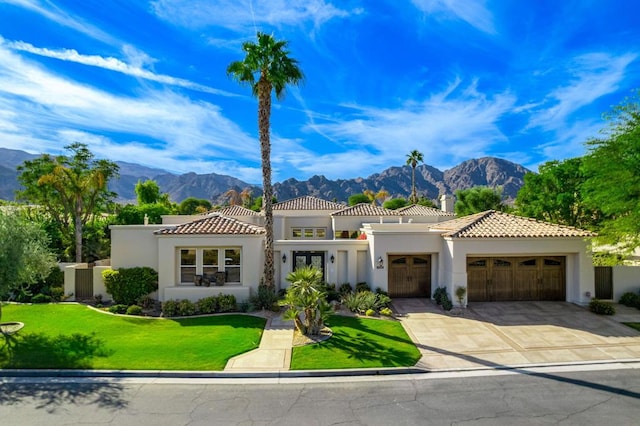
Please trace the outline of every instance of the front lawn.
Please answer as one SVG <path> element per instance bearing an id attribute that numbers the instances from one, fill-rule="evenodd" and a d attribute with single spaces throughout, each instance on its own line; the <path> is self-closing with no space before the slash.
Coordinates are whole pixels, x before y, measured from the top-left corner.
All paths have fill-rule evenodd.
<path id="1" fill-rule="evenodd" d="M 640 331 L 640 323 L 636 322 L 626 322 L 622 324 L 624 324 L 628 326 L 637 330 L 638 331 Z"/>
<path id="2" fill-rule="evenodd" d="M 265 319 L 241 314 L 179 319 L 153 319 L 138 317 L 122 317 L 96 312 L 86 306 L 72 304 L 16 305 L 10 304 L 2 307 L 2 322 L 18 321 L 26 324 L 18 334 L 10 336 L 0 336 L 0 368 L 54 369 L 179 370 L 223 370 L 229 358 L 258 347 L 265 324 Z"/>
<path id="3" fill-rule="evenodd" d="M 414 366 L 421 356 L 419 351 L 408 336 L 399 322 L 383 320 L 356 318 L 333 315 L 327 325 L 333 330 L 333 336 L 329 339 L 320 343 L 293 348 L 291 370 L 362 368 L 407 367 Z"/>

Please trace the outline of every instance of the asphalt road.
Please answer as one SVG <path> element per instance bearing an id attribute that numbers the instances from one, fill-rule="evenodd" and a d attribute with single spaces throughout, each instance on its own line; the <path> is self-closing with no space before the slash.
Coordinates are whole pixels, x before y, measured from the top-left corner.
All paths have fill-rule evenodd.
<path id="1" fill-rule="evenodd" d="M 636 425 L 640 423 L 640 365 L 632 368 L 617 370 L 559 372 L 553 369 L 510 373 L 502 372 L 471 374 L 431 374 L 374 378 L 344 378 L 271 380 L 245 380 L 195 379 L 191 380 L 111 379 L 77 379 L 67 382 L 61 379 L 0 379 L 0 425 L 155 425 L 259 425 L 266 424 L 289 425 L 402 425 L 435 424 L 512 425 L 535 424 L 600 425 Z"/>

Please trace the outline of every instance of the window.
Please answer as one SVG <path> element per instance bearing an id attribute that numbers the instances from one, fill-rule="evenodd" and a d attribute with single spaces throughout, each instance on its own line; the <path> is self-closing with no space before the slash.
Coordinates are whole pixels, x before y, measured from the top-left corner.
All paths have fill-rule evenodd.
<path id="1" fill-rule="evenodd" d="M 292 228 L 292 239 L 326 239 L 326 228 L 314 228 L 310 227 L 308 228 Z"/>
<path id="2" fill-rule="evenodd" d="M 357 239 L 361 234 L 362 233 L 358 230 L 340 230 L 335 233 L 336 239 Z"/>
<path id="3" fill-rule="evenodd" d="M 179 279 L 181 284 L 190 285 L 194 284 L 196 275 L 208 275 L 213 282 L 218 271 L 225 274 L 225 283 L 241 283 L 241 249 L 237 248 L 179 248 L 180 260 L 180 274 Z"/>
<path id="4" fill-rule="evenodd" d="M 196 249 L 181 249 L 180 254 L 180 281 L 184 283 L 185 282 L 189 282 L 193 283 L 196 273 Z"/>

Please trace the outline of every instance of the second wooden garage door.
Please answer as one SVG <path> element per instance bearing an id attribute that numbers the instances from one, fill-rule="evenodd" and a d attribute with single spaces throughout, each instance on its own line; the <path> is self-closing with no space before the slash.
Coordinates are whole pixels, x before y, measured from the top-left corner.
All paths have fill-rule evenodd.
<path id="1" fill-rule="evenodd" d="M 498 258 L 486 257 L 471 257 L 467 259 L 468 301 L 507 301 L 530 300 L 566 300 L 565 257 L 559 256 L 550 256 L 548 257 L 502 257 Z"/>

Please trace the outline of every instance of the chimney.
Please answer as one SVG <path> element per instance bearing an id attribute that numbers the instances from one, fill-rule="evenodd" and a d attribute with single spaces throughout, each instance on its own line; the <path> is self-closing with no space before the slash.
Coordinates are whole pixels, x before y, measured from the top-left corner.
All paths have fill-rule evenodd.
<path id="1" fill-rule="evenodd" d="M 450 195 L 446 195 L 442 194 L 440 198 L 441 208 L 442 211 L 448 213 L 453 213 L 454 211 L 454 204 L 455 200 L 454 196 Z"/>

